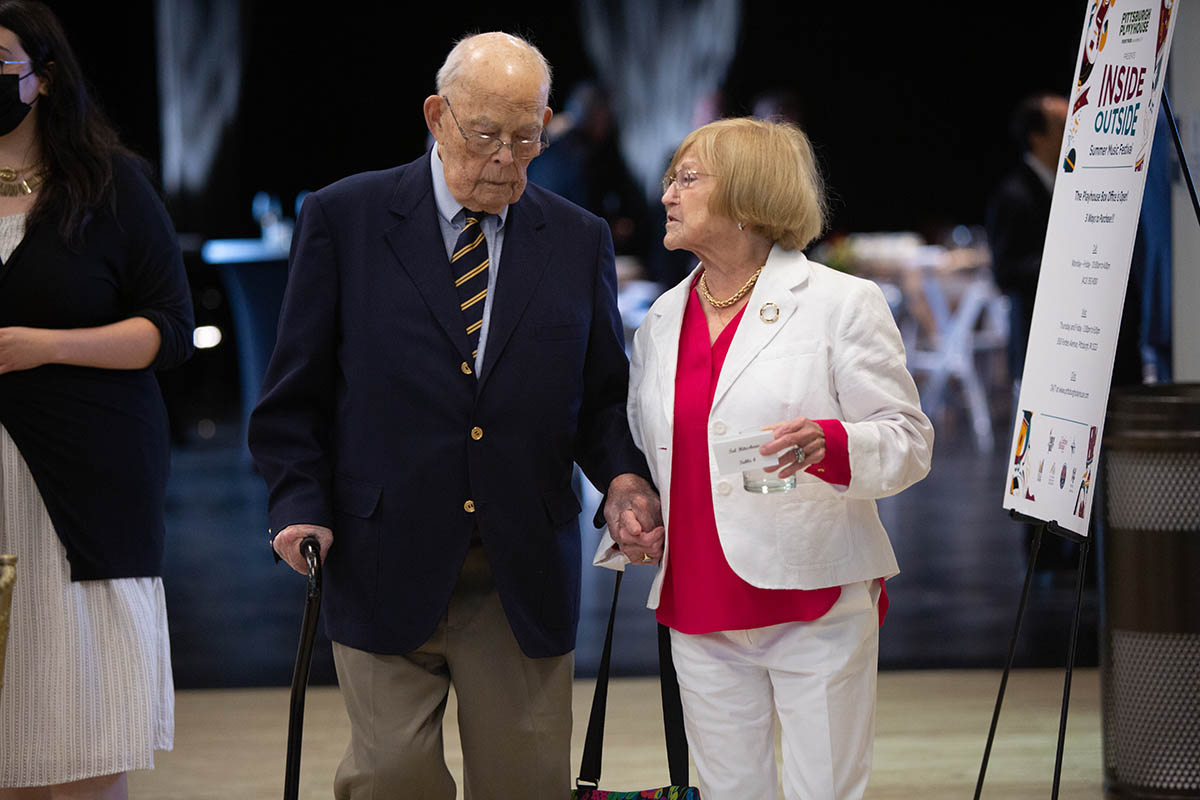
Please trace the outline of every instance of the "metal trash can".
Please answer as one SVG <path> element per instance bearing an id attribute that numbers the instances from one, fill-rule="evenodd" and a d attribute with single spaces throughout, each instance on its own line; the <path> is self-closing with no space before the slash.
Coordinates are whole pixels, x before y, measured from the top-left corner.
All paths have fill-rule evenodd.
<path id="1" fill-rule="evenodd" d="M 1110 399 L 1104 439 L 1104 527 L 1101 544 L 1104 564 L 1101 674 L 1105 797 L 1110 798 L 1200 798 L 1200 384 L 1165 384 L 1114 391 Z"/>

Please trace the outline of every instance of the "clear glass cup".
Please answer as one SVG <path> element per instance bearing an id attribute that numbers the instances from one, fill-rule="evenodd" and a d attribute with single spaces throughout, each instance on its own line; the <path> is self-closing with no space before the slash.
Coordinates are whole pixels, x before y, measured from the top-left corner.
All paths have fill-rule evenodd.
<path id="1" fill-rule="evenodd" d="M 743 485 L 745 490 L 749 492 L 766 494 L 784 492 L 791 490 L 796 487 L 796 478 L 794 474 L 786 478 L 779 478 L 776 473 L 767 473 L 761 469 L 743 471 Z"/>

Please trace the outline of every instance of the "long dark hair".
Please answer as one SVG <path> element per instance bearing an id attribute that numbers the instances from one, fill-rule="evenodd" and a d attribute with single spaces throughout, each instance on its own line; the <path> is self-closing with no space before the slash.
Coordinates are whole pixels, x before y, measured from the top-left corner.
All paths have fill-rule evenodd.
<path id="1" fill-rule="evenodd" d="M 92 99 L 76 58 L 57 19 L 49 7 L 35 0 L 0 0 L 0 25 L 9 29 L 17 36 L 30 59 L 32 70 L 49 85 L 49 91 L 37 99 L 37 135 L 44 165 L 45 182 L 30 215 L 30 225 L 43 220 L 52 223 L 69 243 L 78 245 L 88 219 L 98 207 L 116 202 L 113 184 L 113 157 L 119 154 L 133 155 L 120 144 L 117 134 Z"/>

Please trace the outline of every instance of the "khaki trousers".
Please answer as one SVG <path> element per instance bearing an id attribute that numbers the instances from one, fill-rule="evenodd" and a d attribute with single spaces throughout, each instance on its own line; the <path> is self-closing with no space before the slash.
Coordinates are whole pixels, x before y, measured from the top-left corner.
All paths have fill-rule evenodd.
<path id="1" fill-rule="evenodd" d="M 504 614 L 482 547 L 472 546 L 445 615 L 428 641 L 415 651 L 402 655 L 380 655 L 333 643 L 336 671 L 351 725 L 351 740 L 334 779 L 336 800 L 454 800 L 457 788 L 444 759 L 442 726 L 450 685 L 454 685 L 458 701 L 458 720 L 464 759 L 464 797 L 468 800 L 487 800 L 513 797 L 561 800 L 569 792 L 573 653 L 551 658 L 528 658 L 521 652 Z"/>

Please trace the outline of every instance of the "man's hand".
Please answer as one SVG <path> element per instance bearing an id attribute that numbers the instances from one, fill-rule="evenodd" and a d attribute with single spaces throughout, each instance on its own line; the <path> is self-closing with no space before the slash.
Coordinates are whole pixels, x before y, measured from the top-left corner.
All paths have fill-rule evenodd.
<path id="1" fill-rule="evenodd" d="M 316 537 L 320 545 L 320 561 L 323 563 L 333 540 L 333 533 L 328 527 L 308 524 L 297 524 L 288 526 L 275 535 L 272 544 L 277 554 L 295 570 L 304 575 L 308 574 L 307 562 L 301 553 L 299 546 L 303 539 L 310 535 Z"/>
<path id="2" fill-rule="evenodd" d="M 665 538 L 660 501 L 658 495 L 645 479 L 634 474 L 626 473 L 613 479 L 608 489 L 604 513 L 611 537 L 624 554 L 633 564 L 657 564 L 661 559 Z"/>

